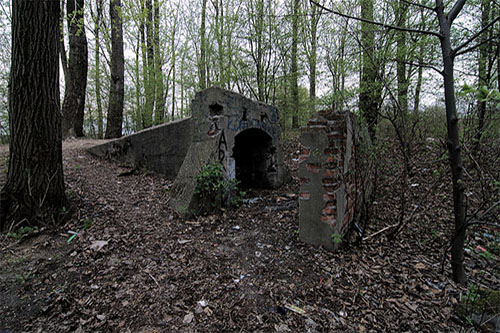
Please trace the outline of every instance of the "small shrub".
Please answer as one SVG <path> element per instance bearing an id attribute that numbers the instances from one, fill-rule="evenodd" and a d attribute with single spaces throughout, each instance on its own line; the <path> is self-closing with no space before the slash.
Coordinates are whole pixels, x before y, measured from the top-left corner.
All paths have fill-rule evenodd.
<path id="1" fill-rule="evenodd" d="M 83 228 L 85 232 L 87 230 L 92 226 L 93 222 L 89 217 L 85 217 L 84 221 L 83 222 Z"/>
<path id="2" fill-rule="evenodd" d="M 210 210 L 212 211 L 225 206 L 240 206 L 246 193 L 238 188 L 239 183 L 236 179 L 228 180 L 224 178 L 224 170 L 221 162 L 207 164 L 196 177 L 196 185 L 194 193 L 198 198 L 202 207 L 201 206 L 201 211 Z"/>
<path id="3" fill-rule="evenodd" d="M 331 234 L 331 240 L 333 244 L 338 244 L 342 242 L 342 235 L 340 233 L 336 232 L 335 232 Z"/>
<path id="4" fill-rule="evenodd" d="M 18 240 L 25 236 L 26 235 L 33 233 L 38 232 L 38 227 L 23 226 L 18 229 L 17 232 L 10 232 L 9 231 L 8 236 Z"/>

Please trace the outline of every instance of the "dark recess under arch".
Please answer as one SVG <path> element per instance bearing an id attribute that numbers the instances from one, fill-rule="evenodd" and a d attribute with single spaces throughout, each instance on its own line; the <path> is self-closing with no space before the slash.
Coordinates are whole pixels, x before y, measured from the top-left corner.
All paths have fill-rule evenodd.
<path id="1" fill-rule="evenodd" d="M 276 172 L 275 158 L 276 150 L 272 143 L 272 139 L 267 133 L 260 129 L 252 128 L 243 131 L 236 136 L 233 151 L 233 157 L 235 161 L 236 171 L 236 179 L 239 180 L 242 187 L 251 188 L 269 188 L 273 185 L 270 179 L 270 174 Z"/>

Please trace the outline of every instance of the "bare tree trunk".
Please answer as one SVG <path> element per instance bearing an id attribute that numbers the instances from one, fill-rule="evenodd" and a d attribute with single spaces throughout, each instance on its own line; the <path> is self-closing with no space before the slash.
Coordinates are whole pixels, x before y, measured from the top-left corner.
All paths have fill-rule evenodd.
<path id="1" fill-rule="evenodd" d="M 418 62 L 421 66 L 418 66 L 417 81 L 415 88 L 414 103 L 413 114 L 414 112 L 414 119 L 417 120 L 420 106 L 420 98 L 423 79 L 423 65 L 425 48 L 426 44 L 424 39 L 423 41 L 421 41 L 419 53 Z M 426 39 L 425 35 L 423 38 Z"/>
<path id="2" fill-rule="evenodd" d="M 455 231 L 452 244 L 451 255 L 451 263 L 453 275 L 453 279 L 457 282 L 462 283 L 466 282 L 466 275 L 464 267 L 464 255 L 465 225 L 465 218 L 466 214 L 465 209 L 463 173 L 463 164 L 461 156 L 461 150 L 459 138 L 459 128 L 456 107 L 454 81 L 454 58 L 451 45 L 451 24 L 450 20 L 444 12 L 444 5 L 443 0 L 436 0 L 436 11 L 439 22 L 441 35 L 440 39 L 442 52 L 445 98 L 448 139 L 447 144 L 452 174 L 455 227 Z"/>
<path id="3" fill-rule="evenodd" d="M 123 35 L 123 31 L 122 18 L 120 17 L 121 9 L 121 0 L 111 0 L 110 5 L 111 29 L 111 41 L 112 45 L 111 58 L 111 73 L 110 86 L 109 101 L 106 132 L 105 138 L 114 138 L 121 137 L 122 133 L 123 112 L 124 102 L 124 58 Z"/>
<path id="4" fill-rule="evenodd" d="M 59 41 L 60 43 L 60 53 L 61 63 L 63 71 L 65 83 L 69 80 L 69 75 L 68 62 L 65 45 L 64 38 L 64 21 L 65 13 L 64 9 L 65 5 L 65 0 L 61 0 L 61 12 L 59 20 L 60 28 L 60 35 L 61 37 Z"/>
<path id="5" fill-rule="evenodd" d="M 142 33 L 140 28 L 139 30 L 136 47 L 135 60 L 135 80 L 136 86 L 135 88 L 136 96 L 135 125 L 135 130 L 138 131 L 142 129 L 143 122 L 142 119 L 143 114 L 142 110 L 141 99 L 141 88 L 140 65 L 140 61 L 139 59 L 141 51 L 141 37 Z"/>
<path id="6" fill-rule="evenodd" d="M 199 86 L 201 90 L 207 88 L 207 75 L 206 52 L 206 6 L 207 0 L 202 0 L 202 5 L 200 35 L 201 44 L 200 47 L 200 51 L 199 74 Z"/>
<path id="7" fill-rule="evenodd" d="M 144 86 L 145 94 L 144 117 L 143 116 L 144 124 L 144 128 L 152 127 L 153 121 L 155 96 L 155 83 L 154 40 L 153 8 L 152 0 L 145 0 L 145 12 L 142 14 L 145 15 L 145 24 L 146 36 L 145 41 L 146 61 L 143 65 L 145 69 L 145 82 Z"/>
<path id="8" fill-rule="evenodd" d="M 396 33 L 397 37 L 397 78 L 398 88 L 397 86 L 399 108 L 401 108 L 401 112 L 406 114 L 408 110 L 408 87 L 409 85 L 406 67 L 407 69 L 406 60 L 407 55 L 406 38 L 406 32 L 402 31 L 399 31 Z M 399 0 L 398 5 L 398 25 L 403 28 L 405 28 L 407 19 L 408 4 L 403 0 Z"/>
<path id="9" fill-rule="evenodd" d="M 6 225 L 8 216 L 12 223 L 26 219 L 24 224 L 37 224 L 43 221 L 58 220 L 60 208 L 66 204 L 62 163 L 61 124 L 59 88 L 59 64 L 60 30 L 59 24 L 60 6 L 59 1 L 41 0 L 36 1 L 24 0 L 13 0 L 12 5 L 12 58 L 9 91 L 9 113 L 11 138 L 9 148 L 9 166 L 6 183 L 0 194 L 0 229 Z"/>
<path id="10" fill-rule="evenodd" d="M 362 66 L 360 82 L 359 109 L 367 124 L 369 133 L 372 140 L 376 140 L 376 129 L 378 121 L 378 114 L 381 97 L 381 85 L 378 76 L 378 69 L 375 62 L 376 57 L 375 52 L 375 35 L 374 28 L 370 23 L 361 22 L 361 43 L 363 48 L 362 57 Z M 373 21 L 374 13 L 374 0 L 361 0 L 361 15 L 363 19 Z"/>
<path id="11" fill-rule="evenodd" d="M 299 128 L 299 103 L 298 80 L 298 35 L 299 15 L 299 0 L 293 0 L 292 34 L 291 59 L 291 83 L 292 105 L 292 128 Z"/>
<path id="12" fill-rule="evenodd" d="M 320 17 L 320 13 L 318 13 L 318 9 L 316 5 L 311 4 L 311 17 L 310 21 L 311 33 L 310 39 L 311 47 L 309 58 L 309 90 L 310 108 L 310 112 L 314 112 L 316 104 L 316 83 L 317 61 L 317 30 L 319 22 Z"/>
<path id="13" fill-rule="evenodd" d="M 62 131 L 63 137 L 69 136 L 72 130 L 76 136 L 83 136 L 83 122 L 86 94 L 88 55 L 87 41 L 83 22 L 84 16 L 84 0 L 67 0 L 67 16 L 69 32 L 69 57 L 68 74 L 62 109 Z"/>
<path id="14" fill-rule="evenodd" d="M 103 119 L 102 103 L 101 94 L 101 86 L 100 59 L 100 54 L 99 50 L 100 40 L 100 31 L 102 18 L 103 0 L 97 0 L 96 4 L 97 8 L 96 9 L 95 32 L 95 41 L 96 45 L 95 52 L 95 86 L 96 92 L 97 114 L 97 121 L 98 127 L 97 138 L 102 139 L 104 134 Z"/>
<path id="15" fill-rule="evenodd" d="M 490 44 L 485 41 L 489 38 L 488 33 L 484 33 L 478 38 L 480 38 L 479 42 L 484 44 L 479 47 L 478 72 L 478 84 L 479 88 L 489 85 L 489 79 L 488 74 L 492 71 L 488 71 L 489 61 L 488 62 Z M 486 101 L 478 101 L 477 109 L 478 113 L 478 124 L 474 139 L 474 147 L 473 152 L 479 153 L 480 143 L 485 124 L 486 106 Z M 490 11 L 491 9 L 490 0 L 482 0 L 481 5 L 481 27 L 484 28 L 488 25 L 490 17 Z"/>
<path id="16" fill-rule="evenodd" d="M 154 0 L 153 6 L 154 8 L 154 25 L 153 23 L 154 31 L 154 67 L 155 89 L 154 93 L 155 97 L 155 111 L 154 109 L 155 117 L 155 123 L 159 124 L 163 122 L 165 117 L 165 97 L 164 99 L 165 92 L 163 72 L 163 52 L 160 46 L 160 3 L 158 0 Z"/>

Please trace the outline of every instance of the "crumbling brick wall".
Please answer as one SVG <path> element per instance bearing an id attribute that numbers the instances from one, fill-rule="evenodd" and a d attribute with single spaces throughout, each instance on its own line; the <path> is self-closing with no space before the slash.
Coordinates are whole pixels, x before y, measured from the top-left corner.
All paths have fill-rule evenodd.
<path id="1" fill-rule="evenodd" d="M 370 143 L 368 135 L 361 131 L 355 116 L 349 112 L 339 112 L 325 111 L 314 114 L 307 125 L 302 131 L 300 142 L 299 171 L 300 183 L 299 206 L 299 235 L 302 240 L 313 245 L 320 245 L 330 250 L 337 250 L 342 239 L 347 233 L 353 221 L 359 217 L 364 203 L 371 190 L 370 178 L 371 174 Z"/>

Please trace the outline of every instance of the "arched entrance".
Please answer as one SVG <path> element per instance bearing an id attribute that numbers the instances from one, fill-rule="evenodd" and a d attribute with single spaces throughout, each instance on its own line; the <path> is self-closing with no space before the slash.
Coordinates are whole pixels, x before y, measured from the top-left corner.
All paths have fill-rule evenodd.
<path id="1" fill-rule="evenodd" d="M 260 129 L 252 128 L 243 131 L 236 136 L 233 151 L 233 157 L 235 161 L 236 175 L 236 179 L 239 180 L 242 187 L 253 188 L 268 188 L 272 186 L 271 177 L 271 173 L 276 173 L 276 149 L 272 143 L 272 139 L 267 133 Z"/>

